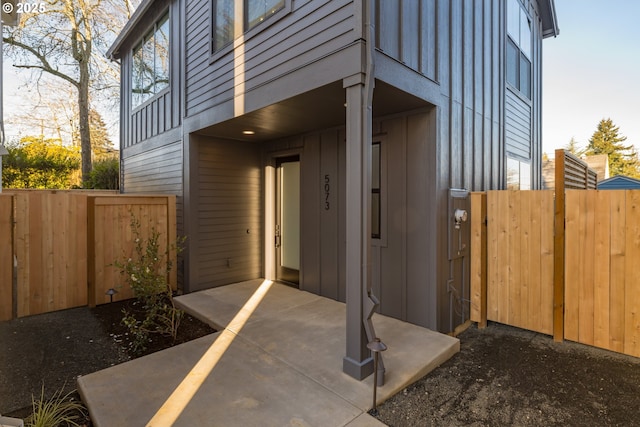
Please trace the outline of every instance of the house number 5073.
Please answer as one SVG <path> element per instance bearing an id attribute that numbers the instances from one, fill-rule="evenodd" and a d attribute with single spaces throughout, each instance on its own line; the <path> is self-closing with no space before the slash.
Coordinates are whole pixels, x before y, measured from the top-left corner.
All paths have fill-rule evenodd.
<path id="1" fill-rule="evenodd" d="M 326 210 L 330 210 L 330 203 L 329 199 L 330 195 L 330 176 L 331 175 L 327 174 L 324 177 L 324 192 L 325 196 L 324 209 Z"/>

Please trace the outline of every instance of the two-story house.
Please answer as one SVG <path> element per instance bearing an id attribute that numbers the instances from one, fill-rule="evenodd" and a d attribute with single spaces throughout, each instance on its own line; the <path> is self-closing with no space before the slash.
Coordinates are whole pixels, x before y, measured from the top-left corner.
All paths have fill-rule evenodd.
<path id="1" fill-rule="evenodd" d="M 469 191 L 514 187 L 541 188 L 541 67 L 543 38 L 559 34 L 553 0 L 145 0 L 109 50 L 110 57 L 121 62 L 121 188 L 126 192 L 168 192 L 178 194 L 178 230 L 188 238 L 181 268 L 183 290 L 189 292 L 260 277 L 287 282 L 303 290 L 347 302 L 347 349 L 344 370 L 357 378 L 368 368 L 366 320 L 377 299 L 381 313 L 447 333 L 469 317 L 468 226 L 465 222 Z"/>

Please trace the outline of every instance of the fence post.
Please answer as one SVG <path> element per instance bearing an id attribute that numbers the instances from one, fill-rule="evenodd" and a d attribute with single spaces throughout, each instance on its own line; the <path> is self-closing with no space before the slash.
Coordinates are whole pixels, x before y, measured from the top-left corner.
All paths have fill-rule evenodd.
<path id="1" fill-rule="evenodd" d="M 89 196 L 86 198 L 87 202 L 87 302 L 89 307 L 96 307 L 96 280 L 95 257 L 95 196 Z"/>
<path id="2" fill-rule="evenodd" d="M 478 322 L 478 328 L 482 329 L 487 326 L 487 215 L 487 193 L 471 193 L 471 246 L 470 250 L 471 288 L 471 320 Z"/>
<path id="3" fill-rule="evenodd" d="M 172 289 L 177 291 L 177 272 L 178 268 L 177 261 L 177 233 L 176 196 L 170 194 L 167 198 L 166 210 L 167 208 L 167 245 L 168 261 L 171 261 L 172 268 L 168 279 Z"/>
<path id="4" fill-rule="evenodd" d="M 564 284 L 565 242 L 565 151 L 559 148 L 555 153 L 555 201 L 554 242 L 554 280 L 553 303 L 553 333 L 554 341 L 558 342 L 563 341 L 564 335 L 564 299 L 565 293 Z"/>

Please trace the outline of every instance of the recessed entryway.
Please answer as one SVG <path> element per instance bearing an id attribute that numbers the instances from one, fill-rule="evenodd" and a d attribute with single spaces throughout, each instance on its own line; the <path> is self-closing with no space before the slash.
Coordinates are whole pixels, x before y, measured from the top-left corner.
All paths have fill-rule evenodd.
<path id="1" fill-rule="evenodd" d="M 276 216 L 275 233 L 276 261 L 276 280 L 297 286 L 299 285 L 300 255 L 300 158 L 296 155 L 276 159 Z"/>

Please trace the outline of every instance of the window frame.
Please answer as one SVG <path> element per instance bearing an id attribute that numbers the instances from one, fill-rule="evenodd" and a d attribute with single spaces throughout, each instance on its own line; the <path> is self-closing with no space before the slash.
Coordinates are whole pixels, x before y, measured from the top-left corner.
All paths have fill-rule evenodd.
<path id="1" fill-rule="evenodd" d="M 160 13 L 148 30 L 143 35 L 133 46 L 131 50 L 131 61 L 129 69 L 130 84 L 129 97 L 132 112 L 138 111 L 151 102 L 163 95 L 171 89 L 172 72 L 171 65 L 172 59 L 171 48 L 172 44 L 171 27 L 171 14 L 169 8 Z M 149 40 L 153 40 L 160 29 L 167 22 L 168 35 L 167 36 L 167 81 L 166 86 L 155 92 L 149 95 L 149 97 L 140 101 L 135 101 L 135 96 L 144 94 L 134 92 L 135 72 L 135 57 L 138 52 L 142 52 L 142 60 L 144 63 L 144 57 L 145 45 Z M 153 84 L 157 84 L 156 73 L 157 68 L 156 59 L 158 56 L 153 43 L 154 49 L 152 55 L 153 60 L 151 65 Z"/>
<path id="2" fill-rule="evenodd" d="M 531 190 L 533 186 L 533 180 L 531 162 L 530 160 L 524 160 L 510 156 L 506 156 L 505 187 L 508 190 Z M 510 171 L 513 171 L 514 177 L 517 177 L 517 182 L 513 179 L 510 183 Z M 523 186 L 523 178 L 527 179 L 528 183 Z"/>
<path id="3" fill-rule="evenodd" d="M 371 144 L 379 144 L 380 149 L 379 151 L 380 157 L 379 168 L 379 193 L 380 207 L 379 212 L 380 232 L 378 237 L 374 237 L 372 228 L 371 233 L 371 245 L 378 247 L 387 247 L 387 190 L 387 152 L 388 142 L 386 134 L 382 134 L 380 135 L 374 135 L 371 141 Z M 372 161 L 372 170 L 371 183 L 373 186 L 373 158 Z M 372 201 L 369 203 L 372 205 Z"/>
<path id="4" fill-rule="evenodd" d="M 371 239 L 381 239 L 382 233 L 382 223 L 381 219 L 382 205 L 381 195 L 382 181 L 382 143 L 378 140 L 374 140 L 371 145 L 372 154 L 371 159 Z M 378 202 L 376 207 L 374 203 L 374 195 L 377 195 Z M 377 160 L 374 154 L 374 148 L 377 147 Z M 373 218 L 377 216 L 377 227 L 374 227 L 375 222 Z M 377 184 L 375 181 L 373 176 L 377 175 Z"/>
<path id="5" fill-rule="evenodd" d="M 525 99 L 530 101 L 532 98 L 532 76 L 533 72 L 532 68 L 533 64 L 532 58 L 533 54 L 533 35 L 532 26 L 533 22 L 527 11 L 520 0 L 510 0 L 506 2 L 507 38 L 505 44 L 505 80 L 509 88 L 515 93 Z M 517 57 L 515 68 L 516 82 L 511 82 L 509 78 L 511 61 L 507 61 L 510 45 L 516 49 Z M 514 25 L 514 19 L 516 14 L 511 10 L 513 6 L 518 7 L 517 20 L 517 25 Z M 526 64 L 528 71 L 524 76 L 523 74 L 523 64 Z M 526 23 L 529 27 L 527 31 L 522 28 L 523 23 Z M 527 41 L 522 40 L 523 36 L 529 36 Z M 517 34 L 511 34 L 515 31 L 515 26 L 517 26 Z M 526 50 L 523 47 L 524 43 L 528 43 Z M 529 84 L 523 85 L 524 80 L 527 80 Z"/>
<path id="6" fill-rule="evenodd" d="M 244 42 L 270 27 L 292 11 L 292 0 L 283 0 L 283 5 L 274 13 L 259 23 L 248 29 L 247 16 L 245 12 L 249 0 L 243 0 L 239 3 L 243 8 L 242 15 L 241 30 L 237 30 L 237 20 L 234 20 L 234 27 L 232 31 L 232 39 L 216 49 L 214 36 L 216 32 L 215 13 L 218 0 L 211 0 L 209 21 L 211 30 L 209 40 L 210 62 L 213 62 L 222 56 L 232 51 L 236 40 L 242 37 Z M 238 12 L 234 12 L 234 15 L 238 16 Z"/>

